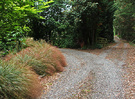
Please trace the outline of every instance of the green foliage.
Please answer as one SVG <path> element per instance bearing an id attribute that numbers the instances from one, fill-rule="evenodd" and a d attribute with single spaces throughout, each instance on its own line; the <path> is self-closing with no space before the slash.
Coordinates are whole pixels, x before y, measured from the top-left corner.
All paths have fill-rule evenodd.
<path id="1" fill-rule="evenodd" d="M 23 38 L 23 37 L 27 35 L 27 33 L 31 30 L 27 25 L 29 22 L 30 18 L 34 18 L 43 19 L 43 17 L 38 14 L 48 7 L 49 7 L 48 4 L 53 2 L 54 1 L 44 2 L 42 1 L 44 0 L 35 0 L 37 1 L 30 0 L 31 1 L 27 0 L 20 1 L 18 0 L 4 0 L 0 1 L 0 32 L 0 50 L 4 50 L 5 53 L 13 49 L 17 46 L 18 49 L 17 50 L 21 47 L 20 46 L 24 45 Z M 41 6 L 38 6 L 38 9 L 35 9 L 34 5 L 38 2 L 38 3 Z"/>
<path id="2" fill-rule="evenodd" d="M 102 37 L 107 39 L 109 41 L 107 42 L 112 42 L 113 40 L 114 33 L 113 32 L 113 25 L 114 13 L 116 9 L 116 7 L 114 5 L 114 1 L 112 0 L 100 0 L 99 3 L 99 9 L 98 7 L 99 11 L 99 20 L 98 27 L 100 30 L 99 37 Z"/>
<path id="3" fill-rule="evenodd" d="M 73 48 L 77 46 L 77 45 L 74 44 L 75 42 L 74 38 L 76 37 L 71 34 L 67 34 L 63 33 L 64 34 L 56 37 L 58 38 L 53 38 L 50 40 L 54 42 L 51 43 L 54 43 L 52 44 L 61 48 Z"/>
<path id="4" fill-rule="evenodd" d="M 32 57 L 33 56 L 28 56 L 26 53 L 24 56 L 18 55 L 19 56 L 15 57 L 15 61 L 18 61 L 22 63 L 23 64 L 27 64 L 27 65 L 32 67 L 35 72 L 40 75 L 46 74 L 45 73 L 46 68 L 47 70 L 47 66 L 45 65 L 44 64 L 41 60 L 38 60 Z"/>
<path id="5" fill-rule="evenodd" d="M 113 16 L 115 9 L 113 6 L 113 1 L 107 0 L 95 0 L 97 1 L 89 0 L 72 0 L 68 2 L 57 0 L 55 0 L 55 2 L 51 4 L 49 8 L 47 8 L 44 12 L 40 13 L 41 16 L 45 18 L 45 19 L 40 20 L 38 19 L 32 19 L 30 24 L 32 32 L 31 31 L 30 36 L 34 37 L 35 40 L 41 39 L 45 39 L 45 40 L 50 42 L 54 45 L 60 47 L 82 47 L 82 43 L 87 46 L 95 46 L 97 43 L 97 38 L 100 37 L 106 38 L 109 42 L 113 41 Z"/>
<path id="6" fill-rule="evenodd" d="M 121 0 L 123 1 L 118 0 L 116 1 L 115 2 L 116 7 L 117 5 L 117 9 L 115 13 L 114 27 L 115 27 L 116 34 L 120 36 L 120 37 L 129 41 L 131 41 L 135 40 L 135 27 L 134 29 L 135 25 L 135 9 L 134 11 L 135 7 L 134 5 L 135 1 L 133 0 Z"/>
<path id="7" fill-rule="evenodd" d="M 113 17 L 115 9 L 115 7 L 113 7 L 113 3 L 115 2 L 108 0 L 95 0 L 97 1 L 89 0 L 77 0 L 79 1 L 74 1 L 73 5 L 72 5 L 73 7 L 68 17 L 70 20 L 70 17 L 72 17 L 70 21 L 69 21 L 72 26 L 74 27 L 74 31 L 79 42 L 84 42 L 86 46 L 94 46 L 98 43 L 97 39 L 99 38 L 97 37 L 102 37 L 107 39 L 109 43 L 113 41 Z"/>
<path id="8" fill-rule="evenodd" d="M 102 44 L 96 44 L 96 48 L 100 49 L 104 47 L 103 46 Z"/>
<path id="9" fill-rule="evenodd" d="M 73 28 L 73 26 L 71 26 L 66 18 L 66 4 L 68 3 L 61 1 L 57 1 L 55 0 L 55 2 L 51 4 L 49 8 L 48 8 L 43 12 L 39 14 L 43 17 L 44 17 L 46 18 L 41 20 L 37 19 L 32 19 L 29 25 L 30 25 L 32 32 L 28 35 L 34 37 L 35 40 L 44 39 L 47 41 L 51 42 L 53 45 L 61 47 L 70 47 L 74 46 L 74 39 L 72 35 L 71 35 L 73 32 L 71 28 Z"/>
<path id="10" fill-rule="evenodd" d="M 92 1 L 90 0 L 80 0 L 76 2 L 75 1 L 73 6 L 73 10 L 74 11 L 70 12 L 76 15 L 74 20 L 76 29 L 75 29 L 77 34 L 78 33 L 79 33 L 78 38 L 78 40 L 82 42 L 82 40 L 85 44 L 86 45 L 93 45 L 97 42 L 96 41 L 97 36 L 96 31 L 98 21 L 98 17 L 94 17 L 97 16 L 98 16 L 98 12 L 97 7 L 98 3 L 92 3 Z"/>
<path id="11" fill-rule="evenodd" d="M 28 97 L 30 93 L 29 89 L 31 86 L 36 87 L 32 85 L 33 80 L 32 77 L 34 77 L 32 73 L 28 69 L 20 67 L 15 65 L 15 62 L 11 61 L 13 62 L 7 62 L 9 63 L 2 61 L 0 61 L 0 99 L 24 99 Z"/>

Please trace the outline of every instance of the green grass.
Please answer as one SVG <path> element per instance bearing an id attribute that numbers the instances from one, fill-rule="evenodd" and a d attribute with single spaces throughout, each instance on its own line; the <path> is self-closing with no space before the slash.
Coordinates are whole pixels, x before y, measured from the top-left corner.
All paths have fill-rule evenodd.
<path id="1" fill-rule="evenodd" d="M 37 82 L 38 81 L 33 79 L 36 78 L 34 73 L 27 68 L 21 67 L 20 68 L 21 64 L 16 65 L 16 63 L 12 61 L 8 62 L 8 63 L 4 61 L 0 61 L 0 99 L 24 99 L 30 97 L 28 98 L 33 97 L 29 94 L 31 94 L 31 90 L 36 88 L 34 88 L 35 82 L 37 86 L 38 85 Z M 34 95 L 33 93 L 34 97 L 37 97 Z"/>
<path id="2" fill-rule="evenodd" d="M 14 61 L 17 61 L 23 64 L 25 64 L 30 67 L 32 67 L 32 68 L 37 74 L 41 75 L 45 74 L 45 72 L 47 68 L 47 67 L 42 61 L 35 58 L 29 55 L 25 54 L 24 56 L 20 55 L 17 55 L 14 59 Z"/>

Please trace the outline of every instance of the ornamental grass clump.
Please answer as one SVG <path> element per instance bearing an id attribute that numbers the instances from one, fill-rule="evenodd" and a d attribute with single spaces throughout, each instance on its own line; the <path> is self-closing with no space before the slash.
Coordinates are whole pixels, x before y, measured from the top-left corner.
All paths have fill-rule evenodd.
<path id="1" fill-rule="evenodd" d="M 9 60 L 11 61 L 5 62 L 7 61 L 0 61 L 0 99 L 32 99 L 38 97 L 40 94 L 40 92 L 42 88 L 40 83 L 38 79 L 38 76 L 26 66 L 24 67 L 23 65 L 25 64 L 20 64 L 20 62 L 17 66 L 16 63 L 16 62 Z"/>
<path id="2" fill-rule="evenodd" d="M 29 38 L 27 42 L 26 42 L 29 47 L 25 49 L 18 53 L 16 58 L 18 59 L 18 62 L 23 62 L 21 63 L 26 64 L 30 66 L 37 74 L 42 75 L 47 75 L 47 74 L 51 75 L 58 71 L 58 72 L 62 72 L 64 69 L 64 68 L 67 64 L 64 56 L 63 55 L 57 48 L 50 45 L 45 42 L 46 41 L 41 40 L 40 42 L 31 40 L 31 38 L 29 41 Z"/>
<path id="3" fill-rule="evenodd" d="M 25 49 L 24 49 L 18 53 L 14 56 L 7 57 L 6 61 L 11 59 L 17 62 L 17 63 L 26 64 L 23 66 L 28 66 L 38 74 L 41 75 L 49 75 L 47 74 L 51 75 L 58 71 L 58 72 L 62 72 L 64 69 L 64 68 L 67 64 L 65 58 L 61 52 L 55 47 L 52 46 L 48 44 L 44 41 L 43 40 L 39 41 L 35 41 L 29 38 L 28 38 L 26 42 L 26 44 L 30 47 L 28 47 Z"/>
<path id="4" fill-rule="evenodd" d="M 40 42 L 32 40 L 33 39 L 28 38 L 26 44 L 27 42 L 28 47 L 15 54 L 10 54 L 4 57 L 2 61 L 0 61 L 0 99 L 34 99 L 39 96 L 42 89 L 42 87 L 39 80 L 39 75 L 43 75 L 43 76 L 48 74 L 51 75 L 58 71 L 60 72 L 64 70 L 64 68 L 67 64 L 64 56 L 63 55 L 57 48 L 50 45 L 45 42 L 46 41 L 41 40 Z"/>

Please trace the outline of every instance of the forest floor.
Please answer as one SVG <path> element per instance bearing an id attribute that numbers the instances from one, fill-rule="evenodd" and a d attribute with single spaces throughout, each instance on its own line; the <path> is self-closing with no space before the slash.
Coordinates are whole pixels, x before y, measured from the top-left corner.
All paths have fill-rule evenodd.
<path id="1" fill-rule="evenodd" d="M 115 43 L 108 46 L 106 48 L 93 50 L 79 50 L 64 49 L 60 49 L 63 53 L 67 59 L 68 65 L 65 69 L 65 71 L 60 73 L 55 74 L 52 76 L 48 76 L 41 80 L 44 86 L 44 88 L 43 92 L 40 98 L 38 99 L 135 99 L 135 52 L 135 48 L 130 45 L 126 42 L 119 39 L 119 38 L 115 37 Z"/>

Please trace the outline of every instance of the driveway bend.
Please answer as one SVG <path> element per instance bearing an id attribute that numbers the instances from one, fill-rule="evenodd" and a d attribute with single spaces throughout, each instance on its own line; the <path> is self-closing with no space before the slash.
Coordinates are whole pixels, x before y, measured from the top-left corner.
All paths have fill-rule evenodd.
<path id="1" fill-rule="evenodd" d="M 77 97 L 74 99 L 124 99 L 124 94 L 123 87 L 122 82 L 123 84 L 123 78 L 122 76 L 123 74 L 121 66 L 125 63 L 117 61 L 113 62 L 112 61 L 105 58 L 107 55 L 113 48 L 111 48 L 106 50 L 99 55 L 98 56 L 90 53 L 84 52 L 68 49 L 60 49 L 66 58 L 68 65 L 65 69 L 65 71 L 61 73 L 59 79 L 56 80 L 51 88 L 47 93 L 48 94 L 44 94 L 39 98 L 42 99 L 72 99 L 73 96 L 81 91 L 80 87 L 81 87 L 83 81 L 89 76 L 89 75 L 91 71 L 94 75 L 93 84 L 93 91 L 90 93 L 84 98 L 77 98 Z M 118 43 L 115 47 L 116 47 L 120 44 Z"/>

